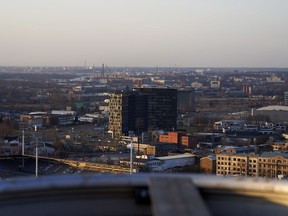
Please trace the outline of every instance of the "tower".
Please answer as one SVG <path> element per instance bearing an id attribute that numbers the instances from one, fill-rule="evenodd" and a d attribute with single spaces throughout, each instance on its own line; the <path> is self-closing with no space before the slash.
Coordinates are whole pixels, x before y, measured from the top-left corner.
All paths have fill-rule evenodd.
<path id="1" fill-rule="evenodd" d="M 104 73 L 105 71 L 104 64 L 102 64 L 101 77 L 102 78 L 104 78 Z"/>
<path id="2" fill-rule="evenodd" d="M 180 113 L 194 112 L 195 110 L 195 89 L 193 88 L 191 89 L 178 89 L 177 94 L 177 103 L 178 109 Z"/>
<path id="3" fill-rule="evenodd" d="M 130 130 L 139 136 L 143 132 L 158 130 L 166 130 L 168 131 L 175 130 L 177 125 L 177 89 L 159 88 L 140 88 L 129 92 L 123 92 L 112 94 L 110 97 L 110 102 L 109 106 L 110 110 L 109 123 L 109 130 L 113 135 L 113 139 L 119 139 L 123 135 L 128 135 Z"/>

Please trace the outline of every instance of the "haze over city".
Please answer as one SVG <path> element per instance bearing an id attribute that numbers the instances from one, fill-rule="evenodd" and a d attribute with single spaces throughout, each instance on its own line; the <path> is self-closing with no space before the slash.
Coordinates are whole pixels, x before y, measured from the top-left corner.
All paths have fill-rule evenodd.
<path id="1" fill-rule="evenodd" d="M 0 48 L 0 65 L 5 66 L 80 66 L 85 64 L 98 66 L 103 62 L 112 66 L 120 66 L 199 67 L 287 67 L 288 43 L 287 44 L 288 31 L 286 22 L 288 18 L 288 2 L 279 0 L 274 1 L 262 0 L 246 1 L 224 0 L 212 1 L 214 0 L 199 1 L 183 0 L 179 1 L 165 0 L 151 0 L 141 1 L 125 0 L 95 1 L 85 0 L 79 1 L 57 0 L 26 1 L 13 0 L 9 1 L 1 1 L 0 14 L 1 39 Z"/>

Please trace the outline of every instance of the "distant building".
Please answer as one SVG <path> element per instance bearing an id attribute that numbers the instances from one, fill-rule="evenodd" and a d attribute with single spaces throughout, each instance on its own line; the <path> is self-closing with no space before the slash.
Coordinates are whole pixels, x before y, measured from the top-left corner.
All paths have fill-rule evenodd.
<path id="1" fill-rule="evenodd" d="M 136 144 L 132 145 L 134 146 L 135 151 L 138 151 L 138 147 L 141 154 L 147 155 L 152 156 L 150 155 L 159 157 L 162 156 L 168 156 L 169 152 L 171 152 L 177 150 L 177 145 L 174 145 L 170 143 L 153 143 L 149 144 Z"/>
<path id="2" fill-rule="evenodd" d="M 196 139 L 191 135 L 184 132 L 169 132 L 166 134 L 160 134 L 159 137 L 159 142 L 164 143 L 169 143 L 178 145 L 180 147 L 191 148 L 195 148 L 196 146 Z"/>
<path id="3" fill-rule="evenodd" d="M 134 90 L 141 92 L 140 93 L 148 96 L 148 131 L 158 130 L 162 130 L 171 131 L 176 130 L 177 124 L 177 89 L 161 88 L 139 88 Z"/>
<path id="4" fill-rule="evenodd" d="M 175 130 L 177 125 L 177 89 L 159 88 L 139 88 L 132 91 L 116 93 L 111 95 L 109 106 L 109 131 L 111 132 L 114 139 L 120 139 L 121 136 L 125 135 L 129 135 L 129 131 L 133 131 L 137 136 L 144 132 L 156 130 Z"/>
<path id="5" fill-rule="evenodd" d="M 216 163 L 217 165 L 216 170 L 216 174 L 219 175 L 224 175 L 235 176 L 239 175 L 250 176 L 258 176 L 258 155 L 252 154 L 240 154 L 226 153 L 222 153 L 220 154 L 216 154 Z"/>
<path id="6" fill-rule="evenodd" d="M 211 81 L 210 83 L 210 87 L 214 89 L 219 89 L 221 85 L 220 86 L 220 81 Z"/>
<path id="7" fill-rule="evenodd" d="M 259 158 L 259 176 L 263 177 L 278 178 L 286 178 L 288 173 L 288 154 L 286 153 L 266 152 L 264 152 Z"/>
<path id="8" fill-rule="evenodd" d="M 204 85 L 201 83 L 196 81 L 191 83 L 191 87 L 198 89 L 202 87 Z"/>
<path id="9" fill-rule="evenodd" d="M 216 154 L 216 175 L 228 175 L 232 176 L 239 175 L 260 177 L 277 178 L 281 179 L 288 177 L 288 154 L 280 152 L 265 152 L 259 155 L 255 154 L 242 154 L 224 153 Z"/>
<path id="10" fill-rule="evenodd" d="M 176 144 L 180 144 L 181 142 L 181 136 L 184 135 L 185 135 L 185 133 L 177 132 L 168 132 L 168 134 L 160 134 L 159 137 L 159 142 L 163 143 L 167 142 L 166 143 Z"/>
<path id="11" fill-rule="evenodd" d="M 109 130 L 112 134 L 113 139 L 120 139 L 123 133 L 127 133 L 129 131 L 128 124 L 128 114 L 127 116 L 128 110 L 128 95 L 125 93 L 118 93 L 110 96 L 109 111 Z"/>
<path id="12" fill-rule="evenodd" d="M 284 92 L 284 105 L 287 106 L 288 106 L 288 91 L 286 92 Z"/>
<path id="13" fill-rule="evenodd" d="M 71 125 L 75 122 L 77 114 L 75 111 L 56 110 L 52 110 L 51 113 L 51 124 L 54 125 L 60 125 L 62 126 L 67 125 Z"/>
<path id="14" fill-rule="evenodd" d="M 214 150 L 214 151 L 216 154 L 223 153 L 223 152 L 236 154 L 237 153 L 244 153 L 255 152 L 256 149 L 255 146 L 244 146 L 240 147 L 234 146 L 221 146 L 223 147 L 219 147 Z"/>
<path id="15" fill-rule="evenodd" d="M 275 122 L 283 123 L 284 122 L 288 122 L 288 107 L 286 106 L 266 106 L 268 107 L 264 107 L 254 110 L 254 116 L 260 115 L 267 116 L 270 118 L 270 121 Z"/>
<path id="16" fill-rule="evenodd" d="M 111 95 L 110 99 L 109 108 L 109 131 L 111 132 L 114 139 L 120 139 L 124 135 L 129 135 L 129 131 L 133 131 L 139 135 L 143 132 L 148 130 L 148 118 L 147 114 L 148 108 L 148 99 L 146 95 L 140 95 L 136 92 L 122 92 Z"/>
<path id="17" fill-rule="evenodd" d="M 203 157 L 200 159 L 200 172 L 210 174 L 216 174 L 216 159 L 215 155 L 209 155 L 211 156 Z"/>
<path id="18" fill-rule="evenodd" d="M 273 150 L 274 151 L 283 150 L 287 150 L 288 148 L 288 142 L 285 143 L 285 142 L 281 143 L 274 143 L 272 144 Z"/>
<path id="19" fill-rule="evenodd" d="M 276 76 L 270 76 L 272 77 L 267 77 L 266 79 L 268 83 L 285 83 L 285 81 L 284 80 L 280 80 L 282 79 Z"/>
<path id="20" fill-rule="evenodd" d="M 197 143 L 197 139 L 192 135 L 191 134 L 188 134 L 181 136 L 181 140 L 180 145 L 181 143 L 182 147 L 189 148 L 196 148 Z"/>
<path id="21" fill-rule="evenodd" d="M 195 165 L 195 155 L 189 154 L 180 154 L 182 155 L 177 155 L 161 157 L 155 157 L 155 159 L 150 161 L 145 164 L 145 166 L 149 168 L 149 170 L 154 171 L 163 171 L 174 168 L 179 168 L 185 166 L 190 166 Z"/>
<path id="22" fill-rule="evenodd" d="M 250 89 L 252 88 L 246 85 L 243 86 L 243 91 L 242 89 L 243 93 L 250 94 L 251 94 L 252 90 Z"/>
<path id="23" fill-rule="evenodd" d="M 180 113 L 193 112 L 195 111 L 195 90 L 194 88 L 192 89 L 178 89 L 177 94 L 177 106 L 178 110 Z"/>

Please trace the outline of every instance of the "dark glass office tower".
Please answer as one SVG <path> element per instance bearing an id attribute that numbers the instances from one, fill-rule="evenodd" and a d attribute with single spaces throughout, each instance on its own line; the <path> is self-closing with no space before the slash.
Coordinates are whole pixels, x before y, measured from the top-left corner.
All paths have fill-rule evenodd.
<path id="1" fill-rule="evenodd" d="M 148 96 L 146 95 L 142 95 L 137 92 L 134 92 L 129 95 L 128 110 L 128 120 L 129 130 L 134 132 L 138 136 L 142 134 L 142 132 L 146 132 L 148 129 Z"/>
<path id="2" fill-rule="evenodd" d="M 177 94 L 177 100 L 179 114 L 180 113 L 195 112 L 195 89 L 193 88 L 191 89 L 178 89 Z"/>
<path id="3" fill-rule="evenodd" d="M 119 139 L 123 135 L 128 135 L 130 130 L 139 136 L 144 132 L 156 130 L 164 130 L 171 131 L 176 129 L 177 123 L 177 89 L 159 88 L 139 88 L 132 91 L 123 93 L 123 92 L 113 94 L 110 98 L 110 104 L 109 129 L 112 134 L 114 139 Z"/>
<path id="4" fill-rule="evenodd" d="M 134 90 L 139 92 L 148 96 L 148 131 L 157 130 L 164 130 L 169 131 L 176 130 L 177 122 L 177 89 L 161 88 L 138 88 Z"/>

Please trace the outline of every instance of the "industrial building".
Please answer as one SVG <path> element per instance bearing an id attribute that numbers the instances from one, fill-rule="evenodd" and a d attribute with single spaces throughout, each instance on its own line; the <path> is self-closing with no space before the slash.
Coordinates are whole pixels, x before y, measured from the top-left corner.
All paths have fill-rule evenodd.
<path id="1" fill-rule="evenodd" d="M 268 107 L 263 107 L 255 110 L 254 113 L 255 116 L 258 115 L 268 116 L 272 122 L 287 123 L 288 121 L 288 107 L 286 106 L 266 106 Z"/>

